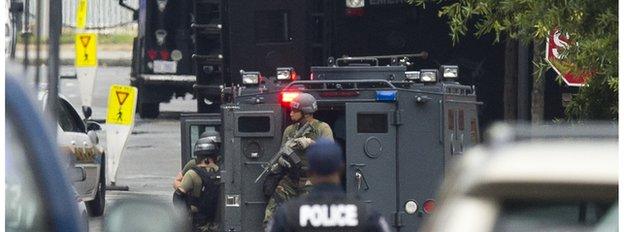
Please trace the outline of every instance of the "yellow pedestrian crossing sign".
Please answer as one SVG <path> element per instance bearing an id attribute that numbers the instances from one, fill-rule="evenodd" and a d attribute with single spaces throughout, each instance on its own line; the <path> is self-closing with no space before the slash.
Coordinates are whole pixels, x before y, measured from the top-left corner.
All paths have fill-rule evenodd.
<path id="1" fill-rule="evenodd" d="M 76 50 L 75 65 L 77 67 L 97 67 L 97 35 L 94 33 L 77 33 L 75 39 L 75 52 Z"/>
<path id="2" fill-rule="evenodd" d="M 79 0 L 77 7 L 76 18 L 76 28 L 79 29 L 84 29 L 86 24 L 87 16 L 87 0 Z"/>
<path id="3" fill-rule="evenodd" d="M 130 125 L 133 123 L 136 104 L 137 91 L 135 87 L 130 86 L 118 85 L 112 85 L 109 92 L 108 101 L 107 115 L 106 120 L 106 124 L 111 124 Z"/>

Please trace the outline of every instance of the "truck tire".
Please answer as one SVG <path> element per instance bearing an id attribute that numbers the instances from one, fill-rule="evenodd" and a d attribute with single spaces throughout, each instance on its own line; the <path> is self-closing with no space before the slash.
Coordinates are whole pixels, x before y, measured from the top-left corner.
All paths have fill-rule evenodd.
<path id="1" fill-rule="evenodd" d="M 102 160 L 101 164 L 99 181 L 95 198 L 93 200 L 86 202 L 87 212 L 88 210 L 89 215 L 94 217 L 101 216 L 104 212 L 106 200 L 105 199 L 106 192 L 105 163 L 106 161 L 104 153 L 102 156 Z"/>
<path id="2" fill-rule="evenodd" d="M 150 119 L 157 118 L 157 117 L 159 114 L 159 103 L 140 103 L 138 107 L 139 114 L 141 118 L 146 119 Z"/>

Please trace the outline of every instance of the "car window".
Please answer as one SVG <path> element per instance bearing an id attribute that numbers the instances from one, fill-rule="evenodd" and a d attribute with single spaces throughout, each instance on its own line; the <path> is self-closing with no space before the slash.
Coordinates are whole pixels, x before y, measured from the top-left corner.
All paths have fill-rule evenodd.
<path id="1" fill-rule="evenodd" d="M 5 139 L 6 137 L 5 160 L 6 173 L 5 182 L 5 231 L 47 231 L 51 229 L 47 226 L 48 217 L 41 193 L 38 188 L 35 179 L 34 170 L 30 167 L 28 159 L 29 154 L 26 152 L 25 145 L 19 138 L 16 132 L 16 128 L 11 124 L 10 120 L 5 120 L 6 124 Z"/>
<path id="2" fill-rule="evenodd" d="M 592 231 L 597 224 L 604 216 L 613 203 L 577 201 L 560 201 L 554 202 L 541 200 L 506 200 L 503 203 L 494 231 L 588 231 Z"/>
<path id="3" fill-rule="evenodd" d="M 72 106 L 66 101 L 62 99 L 59 99 L 58 111 L 58 118 L 59 124 L 64 131 L 69 132 L 79 132 L 86 133 L 85 128 L 82 122 L 80 116 L 76 112 Z"/>

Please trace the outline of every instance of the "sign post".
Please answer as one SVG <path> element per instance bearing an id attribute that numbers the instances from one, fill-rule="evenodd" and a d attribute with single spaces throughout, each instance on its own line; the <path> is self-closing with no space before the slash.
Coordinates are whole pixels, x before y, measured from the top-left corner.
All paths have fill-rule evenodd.
<path id="1" fill-rule="evenodd" d="M 76 73 L 80 86 L 82 105 L 85 106 L 92 106 L 92 96 L 95 79 L 97 72 L 97 35 L 94 33 L 77 33 L 75 39 L 75 67 Z"/>
<path id="2" fill-rule="evenodd" d="M 573 72 L 576 67 L 575 64 L 566 61 L 563 52 L 569 47 L 572 42 L 568 36 L 561 33 L 558 29 L 553 29 L 547 39 L 546 50 L 546 55 L 545 59 L 564 81 L 568 86 L 580 87 L 586 85 L 587 79 L 591 77 L 591 73 L 587 71 L 582 71 L 579 73 L 575 73 Z"/>
<path id="3" fill-rule="evenodd" d="M 120 160 L 122 154 L 127 140 L 133 129 L 136 106 L 137 92 L 137 88 L 130 86 L 114 85 L 111 86 L 108 98 L 108 104 L 106 117 L 107 151 L 108 155 L 107 160 L 107 175 L 110 177 L 111 185 L 106 188 L 112 190 L 129 190 L 128 186 L 116 186 L 116 176 Z"/>

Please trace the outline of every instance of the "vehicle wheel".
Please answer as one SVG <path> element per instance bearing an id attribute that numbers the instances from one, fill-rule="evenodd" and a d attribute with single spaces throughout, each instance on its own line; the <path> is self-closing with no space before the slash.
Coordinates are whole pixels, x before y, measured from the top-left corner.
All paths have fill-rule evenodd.
<path id="1" fill-rule="evenodd" d="M 157 117 L 159 113 L 159 103 L 141 103 L 139 106 L 139 113 L 142 119 L 143 118 L 148 118 L 152 119 Z"/>
<path id="2" fill-rule="evenodd" d="M 106 188 L 106 180 L 105 175 L 106 171 L 105 166 L 106 160 L 105 155 L 102 155 L 102 160 L 99 180 L 97 192 L 95 197 L 93 200 L 86 202 L 87 210 L 90 216 L 101 216 L 104 212 L 105 205 L 106 201 L 105 202 Z"/>

